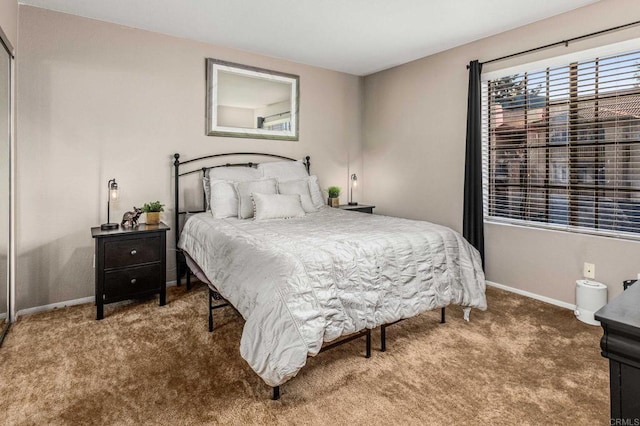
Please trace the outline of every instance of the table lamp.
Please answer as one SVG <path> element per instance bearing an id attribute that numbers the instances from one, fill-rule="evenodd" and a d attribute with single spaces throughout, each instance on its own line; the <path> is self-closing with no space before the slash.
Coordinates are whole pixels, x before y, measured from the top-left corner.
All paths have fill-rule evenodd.
<path id="1" fill-rule="evenodd" d="M 116 182 L 115 178 L 108 181 L 108 192 L 107 215 L 107 223 L 101 224 L 101 230 L 111 230 L 118 229 L 119 225 L 118 223 L 110 223 L 110 202 L 118 200 L 118 186 Z"/>
<path id="2" fill-rule="evenodd" d="M 351 175 L 350 195 L 350 198 L 348 204 L 354 206 L 358 205 L 358 203 L 353 201 L 353 191 L 357 186 L 358 179 L 356 174 L 355 173 Z"/>

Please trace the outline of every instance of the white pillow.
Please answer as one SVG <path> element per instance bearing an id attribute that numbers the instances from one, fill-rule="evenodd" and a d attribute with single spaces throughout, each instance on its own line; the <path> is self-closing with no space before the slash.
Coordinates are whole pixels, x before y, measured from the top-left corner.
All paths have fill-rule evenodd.
<path id="1" fill-rule="evenodd" d="M 236 182 L 235 187 L 238 199 L 238 218 L 244 219 L 253 217 L 253 203 L 251 197 L 251 193 L 272 194 L 277 194 L 276 185 L 276 179 L 263 179 L 259 180 L 240 182 Z"/>
<path id="2" fill-rule="evenodd" d="M 276 178 L 283 181 L 304 178 L 308 177 L 309 175 L 305 166 L 302 161 L 278 161 L 274 162 L 259 163 L 257 169 L 263 177 L 270 178 Z"/>
<path id="3" fill-rule="evenodd" d="M 302 179 L 287 181 L 278 181 L 278 193 L 288 195 L 300 195 L 301 204 L 305 212 L 309 213 L 318 211 L 311 199 L 309 184 L 309 178 Z"/>
<path id="4" fill-rule="evenodd" d="M 210 188 L 212 180 L 221 180 L 234 182 L 261 179 L 261 173 L 256 168 L 241 166 L 235 167 L 218 167 L 208 168 L 205 172 L 202 180 L 206 203 L 205 208 L 208 212 L 211 208 L 210 204 L 211 194 Z"/>
<path id="5" fill-rule="evenodd" d="M 308 180 L 310 195 L 313 203 L 316 208 L 319 209 L 326 205 L 326 202 L 324 198 L 318 182 L 317 176 L 313 175 L 308 178 Z"/>
<path id="6" fill-rule="evenodd" d="M 238 198 L 233 183 L 222 180 L 212 180 L 210 183 L 210 198 L 209 203 L 211 208 L 211 212 L 214 218 L 238 217 Z"/>
<path id="7" fill-rule="evenodd" d="M 286 219 L 305 216 L 305 212 L 301 204 L 300 195 L 268 194 L 252 193 L 254 220 L 282 219 Z"/>

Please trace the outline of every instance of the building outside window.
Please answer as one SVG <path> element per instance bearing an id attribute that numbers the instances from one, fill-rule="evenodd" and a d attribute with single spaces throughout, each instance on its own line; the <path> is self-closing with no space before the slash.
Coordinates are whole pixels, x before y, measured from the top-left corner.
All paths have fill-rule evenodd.
<path id="1" fill-rule="evenodd" d="M 640 51 L 626 54 L 573 63 L 566 66 L 503 76 L 487 82 L 484 88 L 485 140 L 485 215 L 487 219 L 576 231 L 600 233 L 634 238 L 640 235 Z"/>

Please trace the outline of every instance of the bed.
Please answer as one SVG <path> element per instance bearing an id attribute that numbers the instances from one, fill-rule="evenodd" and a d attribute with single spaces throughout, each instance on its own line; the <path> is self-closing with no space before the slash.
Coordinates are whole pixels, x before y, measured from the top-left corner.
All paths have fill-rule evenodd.
<path id="1" fill-rule="evenodd" d="M 252 192 L 254 219 L 240 219 L 236 216 L 214 217 L 220 211 L 212 205 L 207 212 L 207 198 L 214 200 L 212 194 L 204 195 L 202 212 L 186 214 L 177 242 L 180 265 L 187 264 L 210 285 L 210 294 L 229 302 L 246 320 L 240 344 L 241 355 L 264 381 L 275 389 L 293 377 L 305 365 L 307 357 L 318 355 L 325 343 L 366 333 L 370 345 L 370 330 L 388 325 L 424 312 L 453 304 L 460 305 L 467 319 L 471 308 L 486 309 L 484 276 L 478 252 L 457 233 L 448 228 L 427 222 L 345 211 L 317 204 L 317 195 L 310 197 L 318 208 L 286 219 L 265 219 L 258 207 L 263 198 L 279 202 L 291 199 Z M 179 157 L 176 153 L 176 206 L 179 202 L 177 178 L 190 172 L 179 173 Z M 205 180 L 212 168 L 206 166 L 199 171 Z M 176 226 L 180 223 L 181 211 L 176 208 Z M 255 163 L 237 163 L 241 166 L 255 167 Z M 308 156 L 304 164 L 308 177 L 309 163 Z M 295 161 L 278 156 L 278 160 Z M 286 188 L 286 182 L 276 186 Z M 280 205 L 270 205 L 277 211 Z"/>

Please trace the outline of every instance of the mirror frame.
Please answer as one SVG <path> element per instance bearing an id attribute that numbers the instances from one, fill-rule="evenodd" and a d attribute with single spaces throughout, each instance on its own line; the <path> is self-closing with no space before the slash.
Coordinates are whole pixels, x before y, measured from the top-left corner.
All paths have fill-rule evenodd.
<path id="1" fill-rule="evenodd" d="M 251 66 L 210 58 L 206 58 L 206 136 L 219 136 L 245 138 L 280 140 L 299 141 L 299 99 L 300 95 L 299 76 Z M 292 129 L 287 131 L 260 129 L 238 128 L 222 126 L 217 125 L 217 93 L 218 71 L 225 71 L 247 76 L 291 84 L 291 121 Z"/>

